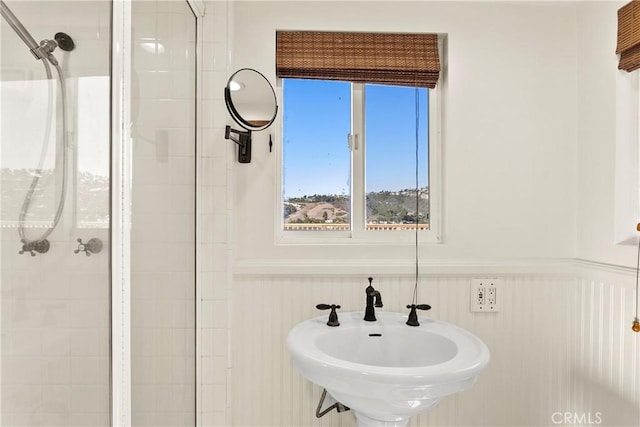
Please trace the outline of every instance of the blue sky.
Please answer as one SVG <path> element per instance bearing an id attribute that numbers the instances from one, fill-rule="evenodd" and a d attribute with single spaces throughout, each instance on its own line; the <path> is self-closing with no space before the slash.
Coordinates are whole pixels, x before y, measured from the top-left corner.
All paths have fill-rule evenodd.
<path id="1" fill-rule="evenodd" d="M 350 132 L 351 84 L 344 82 L 287 79 L 284 83 L 284 198 L 315 194 L 349 194 L 350 158 L 346 135 Z M 365 95 L 365 131 L 367 140 L 366 161 L 367 166 L 366 191 L 396 190 L 415 187 L 416 92 L 415 88 L 367 85 Z M 427 185 L 427 155 L 426 151 L 427 125 L 427 89 L 419 89 L 418 94 L 418 136 L 421 149 L 419 153 L 420 186 Z"/>

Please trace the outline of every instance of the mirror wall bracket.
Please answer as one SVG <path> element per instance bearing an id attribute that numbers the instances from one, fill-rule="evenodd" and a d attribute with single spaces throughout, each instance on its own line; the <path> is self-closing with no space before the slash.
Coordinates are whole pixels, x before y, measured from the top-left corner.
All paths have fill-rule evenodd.
<path id="1" fill-rule="evenodd" d="M 228 139 L 234 142 L 238 145 L 238 163 L 251 163 L 251 130 L 242 131 L 230 128 L 232 127 L 228 125 L 225 128 L 225 139 Z M 238 136 L 236 139 L 231 133 L 237 134 Z"/>

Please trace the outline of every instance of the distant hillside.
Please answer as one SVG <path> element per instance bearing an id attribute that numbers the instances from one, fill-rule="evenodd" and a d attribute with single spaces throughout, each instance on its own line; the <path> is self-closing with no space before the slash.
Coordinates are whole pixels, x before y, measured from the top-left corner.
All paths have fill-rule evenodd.
<path id="1" fill-rule="evenodd" d="M 67 213 L 75 209 L 74 214 L 79 226 L 95 226 L 99 227 L 108 226 L 109 222 L 109 196 L 110 186 L 108 177 L 96 175 L 86 172 L 79 171 L 69 183 L 68 191 L 72 198 L 70 203 L 64 208 Z M 1 168 L 0 173 L 2 192 L 0 201 L 2 226 L 16 226 L 24 200 L 33 180 L 35 170 Z M 59 178 L 59 171 L 43 170 L 26 216 L 26 222 L 33 224 L 43 222 L 48 225 L 54 217 L 60 193 L 59 185 L 55 186 L 55 180 Z"/>
<path id="2" fill-rule="evenodd" d="M 349 197 L 341 195 L 315 195 L 286 199 L 284 203 L 284 223 L 348 223 Z M 400 224 L 415 223 L 416 201 L 416 189 L 405 189 L 397 191 L 368 192 L 366 196 L 367 204 L 367 222 L 382 224 Z M 428 223 L 429 213 L 429 190 L 427 186 L 419 190 L 419 212 L 418 223 Z"/>
<path id="3" fill-rule="evenodd" d="M 285 223 L 348 223 L 348 217 L 349 201 L 348 197 L 339 195 L 314 195 L 297 198 L 292 198 L 285 200 L 284 207 Z"/>

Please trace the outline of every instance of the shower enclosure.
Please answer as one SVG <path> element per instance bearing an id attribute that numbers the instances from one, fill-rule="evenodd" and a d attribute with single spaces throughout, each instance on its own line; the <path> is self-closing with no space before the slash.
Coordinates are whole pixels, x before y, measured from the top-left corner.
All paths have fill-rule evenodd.
<path id="1" fill-rule="evenodd" d="M 26 1 L 2 0 L 0 63 L 0 238 L 1 307 L 0 374 L 0 425 L 7 426 L 191 426 L 196 425 L 196 296 L 197 284 L 196 191 L 198 35 L 202 8 L 196 1 Z"/>

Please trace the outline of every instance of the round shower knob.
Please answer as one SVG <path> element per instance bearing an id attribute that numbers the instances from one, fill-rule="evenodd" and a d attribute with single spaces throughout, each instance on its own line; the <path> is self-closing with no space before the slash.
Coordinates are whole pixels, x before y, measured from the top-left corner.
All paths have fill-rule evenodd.
<path id="1" fill-rule="evenodd" d="M 87 243 L 83 243 L 81 238 L 78 238 L 77 241 L 79 243 L 78 248 L 73 252 L 76 254 L 83 252 L 89 257 L 92 253 L 98 253 L 103 249 L 103 244 L 101 240 L 97 238 L 91 238 Z"/>

